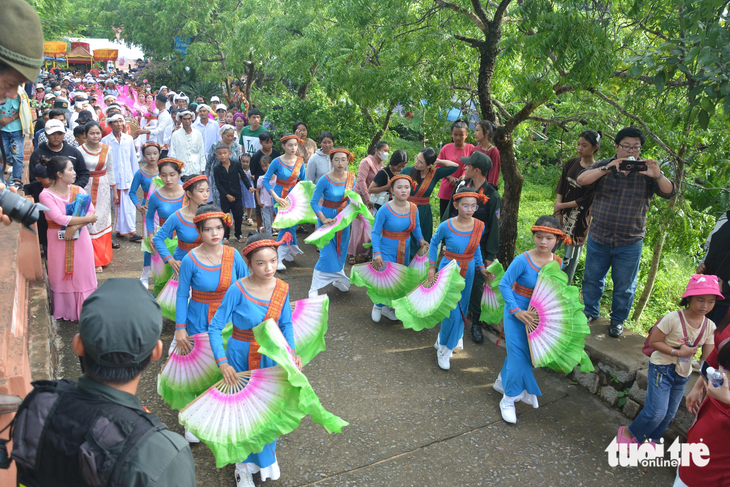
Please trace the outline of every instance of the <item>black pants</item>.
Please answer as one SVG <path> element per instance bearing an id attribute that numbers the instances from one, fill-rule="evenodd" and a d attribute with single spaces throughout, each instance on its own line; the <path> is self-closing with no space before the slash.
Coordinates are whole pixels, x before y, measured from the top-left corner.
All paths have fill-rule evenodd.
<path id="1" fill-rule="evenodd" d="M 479 270 L 475 270 L 468 311 L 471 312 L 473 322 L 477 322 L 481 313 L 481 300 L 486 282 L 486 278 Z M 484 253 L 481 254 L 484 258 Z M 486 267 L 486 259 L 485 262 L 484 260 Z"/>
<path id="2" fill-rule="evenodd" d="M 234 235 L 239 239 L 242 235 L 242 224 L 243 216 L 242 197 L 237 195 L 236 199 L 231 203 L 226 196 L 221 196 L 220 201 L 223 213 L 230 213 L 233 215 L 234 225 Z M 226 225 L 224 225 L 224 238 L 228 239 L 230 235 L 230 228 Z"/>
<path id="3" fill-rule="evenodd" d="M 449 209 L 449 205 L 450 199 L 439 199 L 440 205 L 440 217 L 439 221 L 443 221 L 444 220 L 444 216 L 448 210 Z"/>

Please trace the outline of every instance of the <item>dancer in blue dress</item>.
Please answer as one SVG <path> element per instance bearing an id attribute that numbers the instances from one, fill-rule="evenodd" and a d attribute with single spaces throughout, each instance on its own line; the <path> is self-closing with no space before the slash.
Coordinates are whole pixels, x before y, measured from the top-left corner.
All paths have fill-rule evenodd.
<path id="1" fill-rule="evenodd" d="M 297 135 L 287 134 L 280 139 L 285 154 L 273 160 L 264 176 L 263 183 L 264 188 L 282 208 L 287 208 L 289 204 L 285 197 L 296 184 L 298 180 L 306 180 L 304 160 L 297 156 L 298 147 L 301 142 Z M 280 244 L 277 251 L 279 258 L 277 270 L 286 270 L 283 260 L 293 261 L 295 256 L 304 253 L 297 245 L 296 226 L 279 230 L 278 237 Z M 276 176 L 276 181 L 272 189 L 271 183 L 272 176 Z"/>
<path id="2" fill-rule="evenodd" d="M 474 274 L 478 271 L 487 276 L 479 246 L 484 228 L 483 222 L 472 217 L 478 206 L 477 201 L 486 202 L 486 196 L 473 192 L 473 188 L 463 187 L 453 195 L 453 203 L 458 211 L 458 216 L 451 218 L 440 224 L 430 243 L 429 256 L 429 267 L 427 280 L 430 286 L 435 282 L 435 268 L 440 242 L 444 243 L 444 258 L 440 261 L 439 270 L 455 259 L 459 264 L 461 276 L 465 278 L 466 283 L 458 305 L 441 324 L 438 340 L 435 345 L 439 367 L 449 371 L 451 357 L 455 348 L 463 348 L 463 336 Z"/>
<path id="3" fill-rule="evenodd" d="M 147 236 L 146 225 L 146 218 L 147 204 L 150 194 L 151 184 L 154 177 L 158 176 L 158 169 L 157 164 L 161 151 L 161 146 L 155 142 L 148 142 L 141 147 L 142 160 L 140 163 L 140 167 L 135 174 L 132 181 L 129 192 L 129 197 L 140 213 L 143 219 L 143 234 Z M 140 279 L 145 286 L 148 287 L 148 282 L 151 271 L 151 254 L 145 250 L 143 261 L 143 271 Z M 140 186 L 142 187 L 144 196 L 142 202 L 138 199 L 137 192 Z"/>
<path id="4" fill-rule="evenodd" d="M 153 241 L 156 230 L 155 225 L 155 214 L 158 218 L 159 226 L 163 226 L 167 219 L 176 211 L 182 207 L 185 192 L 179 182 L 181 170 L 184 165 L 182 161 L 171 158 L 164 158 L 157 161 L 160 178 L 163 182 L 163 186 L 155 190 L 148 198 L 145 220 L 145 226 L 149 247 L 154 254 L 153 258 L 160 258 L 159 250 Z M 164 271 L 159 275 L 154 275 L 153 295 L 157 296 L 172 275 L 174 270 L 168 265 L 164 265 Z M 163 242 L 165 247 L 174 245 L 173 241 Z"/>
<path id="5" fill-rule="evenodd" d="M 347 171 L 348 165 L 355 158 L 350 152 L 343 148 L 331 149 L 329 156 L 333 169 L 318 181 L 310 203 L 313 210 L 319 219 L 317 227 L 335 224 L 335 218 L 347 205 L 349 200 L 345 195 L 345 191 L 352 191 L 355 183 L 355 174 Z M 349 279 L 345 273 L 344 268 L 350 236 L 350 227 L 348 226 L 338 233 L 320 252 L 319 258 L 313 272 L 312 281 L 309 292 L 309 298 L 317 295 L 319 290 L 331 283 L 339 290 L 343 292 L 349 292 Z"/>
<path id="6" fill-rule="evenodd" d="M 238 251 L 231 247 L 221 245 L 224 233 L 223 226 L 232 224 L 230 214 L 225 214 L 216 205 L 200 205 L 193 220 L 202 243 L 182 258 L 179 273 L 179 281 L 176 298 L 176 331 L 170 346 L 170 351 L 177 349 L 183 356 L 192 351 L 188 336 L 207 332 L 210 321 L 219 307 L 228 288 L 238 279 L 248 275 L 248 270 Z M 185 428 L 184 437 L 191 443 L 200 443 L 199 439 Z"/>
<path id="7" fill-rule="evenodd" d="M 175 272 L 179 271 L 181 261 L 188 252 L 203 243 L 193 221 L 199 207 L 207 202 L 209 194 L 209 186 L 207 177 L 203 175 L 189 177 L 184 176 L 183 189 L 188 200 L 188 204 L 171 214 L 156 234 L 153 241 L 157 250 L 165 263 L 170 265 Z M 163 242 L 176 235 L 179 243 L 172 255 Z"/>
<path id="8" fill-rule="evenodd" d="M 383 267 L 384 262 L 394 262 L 408 266 L 410 260 L 410 242 L 412 236 L 418 242 L 421 248 L 427 249 L 429 244 L 423 237 L 417 206 L 408 200 L 414 181 L 407 175 L 399 174 L 390 179 L 390 185 L 393 199 L 381 207 L 376 214 L 371 237 L 373 252 L 373 267 L 379 270 Z M 374 304 L 371 314 L 372 321 L 379 322 L 382 315 L 393 321 L 398 321 L 393 309 L 382 304 Z"/>
<path id="9" fill-rule="evenodd" d="M 285 282 L 275 277 L 278 259 L 277 252 L 278 243 L 267 234 L 255 234 L 248 238 L 242 253 L 250 272 L 248 276 L 238 280 L 228 290 L 210 324 L 209 331 L 210 343 L 214 356 L 227 383 L 233 385 L 239 381 L 235 373 L 244 371 L 275 366 L 276 362 L 258 352 L 258 346 L 253 335 L 252 329 L 267 319 L 275 319 L 291 349 L 294 350 L 293 325 L 288 286 Z M 236 485 L 253 485 L 252 474 L 260 471 L 262 482 L 269 478 L 276 480 L 281 476 L 275 453 L 276 440 L 265 446 L 262 452 L 250 455 L 236 464 Z M 223 345 L 222 330 L 229 321 L 233 323 L 233 332 L 225 351 Z M 293 356 L 299 370 L 302 365 L 301 357 Z"/>
<path id="10" fill-rule="evenodd" d="M 224 214 L 218 206 L 207 204 L 199 207 L 193 220 L 202 243 L 183 257 L 179 272 L 179 284 L 177 294 L 175 341 L 182 344 L 187 342 L 187 336 L 207 332 L 210 321 L 218 308 L 228 288 L 237 280 L 248 275 L 248 269 L 238 251 L 232 247 L 221 245 L 224 225 L 230 226 L 231 218 L 229 214 Z"/>
<path id="11" fill-rule="evenodd" d="M 553 260 L 561 261 L 552 251 L 559 239 L 565 236 L 556 217 L 549 215 L 539 217 L 533 229 L 535 248 L 516 257 L 509 266 L 499 284 L 500 291 L 505 301 L 503 321 L 507 356 L 493 388 L 504 395 L 499 404 L 502 416 L 507 423 L 516 423 L 515 403 L 521 401 L 538 408 L 537 396 L 542 396 L 534 376 L 527 334 L 526 325 L 532 327 L 537 324 L 537 316 L 527 310 L 541 267 Z"/>

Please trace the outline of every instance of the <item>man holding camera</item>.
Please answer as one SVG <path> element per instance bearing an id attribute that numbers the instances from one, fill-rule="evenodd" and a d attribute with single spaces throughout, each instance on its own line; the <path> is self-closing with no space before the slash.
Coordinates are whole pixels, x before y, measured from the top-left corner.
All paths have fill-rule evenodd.
<path id="1" fill-rule="evenodd" d="M 599 307 L 605 284 L 605 279 L 610 267 L 612 271 L 613 290 L 609 332 L 609 336 L 617 338 L 623 333 L 623 323 L 627 318 L 633 303 L 646 226 L 646 216 L 652 196 L 656 194 L 666 199 L 672 198 L 676 191 L 673 182 L 663 175 L 656 160 L 639 158 L 645 139 L 644 134 L 638 128 L 628 127 L 619 131 L 615 138 L 615 156 L 597 162 L 581 172 L 577 179 L 578 184 L 585 186 L 596 182 L 595 194 L 591 212 L 592 220 L 590 232 L 586 242 L 586 259 L 582 290 L 585 306 L 584 311 L 589 323 L 599 317 L 600 311 Z"/>

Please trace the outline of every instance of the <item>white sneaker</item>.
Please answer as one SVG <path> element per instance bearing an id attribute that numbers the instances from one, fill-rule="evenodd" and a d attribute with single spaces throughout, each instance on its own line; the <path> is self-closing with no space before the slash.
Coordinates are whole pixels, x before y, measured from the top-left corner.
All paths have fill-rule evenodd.
<path id="1" fill-rule="evenodd" d="M 371 317 L 374 322 L 380 322 L 381 318 L 382 312 L 383 307 L 379 307 L 376 305 L 374 305 L 371 313 Z"/>
<path id="2" fill-rule="evenodd" d="M 253 479 L 252 474 L 242 471 L 237 468 L 236 467 L 235 472 L 236 487 L 255 487 Z"/>
<path id="3" fill-rule="evenodd" d="M 455 352 L 457 350 L 463 350 L 463 338 L 461 338 L 458 342 L 455 348 L 454 347 Z"/>
<path id="4" fill-rule="evenodd" d="M 439 367 L 444 370 L 450 370 L 450 359 L 452 352 L 446 346 L 441 346 L 437 353 L 437 358 Z"/>
<path id="5" fill-rule="evenodd" d="M 188 442 L 192 444 L 196 444 L 200 443 L 200 440 L 192 433 L 186 428 L 184 428 L 184 437 Z"/>
<path id="6" fill-rule="evenodd" d="M 383 306 L 381 309 L 381 314 L 392 321 L 398 321 L 398 318 L 397 318 L 393 309 L 387 306 Z"/>
<path id="7" fill-rule="evenodd" d="M 438 351 L 440 347 L 439 347 L 440 345 L 438 335 L 435 343 L 434 346 L 434 348 Z"/>
<path id="8" fill-rule="evenodd" d="M 504 390 L 503 388 L 501 376 L 501 372 L 500 372 L 497 379 L 496 380 L 492 386 L 495 391 L 501 394 L 504 394 Z"/>
<path id="9" fill-rule="evenodd" d="M 349 290 L 349 286 L 343 282 L 338 280 L 333 282 L 333 286 L 342 292 L 348 292 Z"/>
<path id="10" fill-rule="evenodd" d="M 279 271 L 286 270 L 286 266 L 284 264 L 282 259 L 279 259 L 277 267 L 277 271 Z"/>
<path id="11" fill-rule="evenodd" d="M 310 289 L 309 294 L 308 292 L 308 297 L 309 299 L 316 298 L 318 295 L 318 290 L 316 290 Z"/>
<path id="12" fill-rule="evenodd" d="M 516 411 L 513 399 L 504 396 L 500 402 L 500 408 L 502 417 L 504 421 L 508 423 L 515 424 L 516 422 Z"/>

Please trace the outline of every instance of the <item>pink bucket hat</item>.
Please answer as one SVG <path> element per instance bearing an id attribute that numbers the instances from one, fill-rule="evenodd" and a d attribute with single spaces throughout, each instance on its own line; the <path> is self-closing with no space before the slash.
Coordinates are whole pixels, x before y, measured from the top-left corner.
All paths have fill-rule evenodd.
<path id="1" fill-rule="evenodd" d="M 714 275 L 709 275 L 693 274 L 691 276 L 685 292 L 682 296 L 683 299 L 691 296 L 706 295 L 712 294 L 717 296 L 721 299 L 725 299 L 720 290 L 720 285 L 718 277 Z"/>

